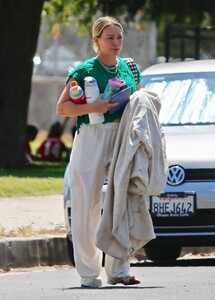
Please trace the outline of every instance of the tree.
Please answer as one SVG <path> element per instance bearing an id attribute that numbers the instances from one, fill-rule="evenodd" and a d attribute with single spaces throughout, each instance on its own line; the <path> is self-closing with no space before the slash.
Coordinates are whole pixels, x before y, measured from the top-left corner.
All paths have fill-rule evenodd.
<path id="1" fill-rule="evenodd" d="M 0 35 L 1 39 L 0 56 L 0 167 L 20 167 L 24 165 L 24 144 L 26 124 L 33 66 L 33 58 L 35 54 L 40 26 L 42 11 L 50 16 L 55 29 L 61 24 L 68 22 L 71 17 L 75 17 L 77 22 L 78 30 L 82 30 L 86 34 L 91 26 L 93 20 L 95 16 L 104 15 L 123 16 L 125 22 L 133 18 L 139 25 L 143 21 L 150 18 L 158 22 L 165 23 L 165 17 L 172 22 L 184 22 L 192 24 L 201 24 L 205 19 L 205 13 L 208 16 L 210 25 L 213 25 L 215 18 L 213 14 L 215 10 L 215 2 L 210 0 L 183 0 L 179 1 L 159 0 L 142 0 L 140 5 L 139 1 L 127 0 L 62 0 L 20 0 L 16 2 L 13 0 L 1 0 L 0 5 Z M 137 15 L 142 17 L 136 19 Z M 142 13 L 137 14 L 140 10 Z"/>
<path id="2" fill-rule="evenodd" d="M 16 3 L 14 0 L 0 1 L 0 35 L 1 39 L 0 56 L 0 167 L 21 167 L 24 163 L 24 143 L 28 108 L 28 104 L 30 93 L 33 64 L 33 59 L 36 49 L 40 25 L 41 15 L 44 0 L 20 0 Z"/>
<path id="3" fill-rule="evenodd" d="M 202 25 L 208 13 L 210 19 L 210 25 L 214 25 L 215 21 L 215 17 L 213 13 L 215 9 L 215 2 L 210 0 L 183 0 L 179 1 L 159 0 L 144 0 L 140 1 L 126 0 L 78 0 L 74 1 L 68 0 L 50 0 L 45 3 L 45 9 L 47 13 L 52 15 L 52 20 L 53 22 L 57 21 L 61 23 L 68 22 L 71 18 L 75 16 L 78 26 L 85 31 L 92 26 L 92 21 L 96 14 L 105 15 L 110 15 L 118 17 L 124 15 L 128 19 L 134 20 L 139 12 L 142 11 L 141 15 L 143 20 L 149 19 L 149 18 L 158 23 L 162 20 L 166 20 L 167 24 L 170 22 L 191 25 Z"/>

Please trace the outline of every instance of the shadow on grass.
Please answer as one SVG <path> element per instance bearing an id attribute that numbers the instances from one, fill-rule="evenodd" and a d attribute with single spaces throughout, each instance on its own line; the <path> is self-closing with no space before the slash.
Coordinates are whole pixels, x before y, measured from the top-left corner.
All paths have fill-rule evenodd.
<path id="1" fill-rule="evenodd" d="M 35 162 L 35 164 L 36 165 L 17 169 L 4 168 L 0 168 L 0 177 L 8 176 L 21 177 L 19 178 L 25 177 L 29 177 L 44 178 L 48 177 L 57 178 L 63 178 L 66 167 L 68 163 L 64 161 L 60 162 Z"/>

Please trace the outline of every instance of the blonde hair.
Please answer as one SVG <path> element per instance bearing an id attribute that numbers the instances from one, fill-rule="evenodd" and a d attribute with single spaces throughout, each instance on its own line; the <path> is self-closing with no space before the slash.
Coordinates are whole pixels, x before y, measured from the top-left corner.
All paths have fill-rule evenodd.
<path id="1" fill-rule="evenodd" d="M 108 26 L 111 25 L 115 25 L 119 26 L 123 33 L 123 28 L 120 22 L 114 18 L 109 16 L 104 16 L 106 17 L 101 17 L 97 19 L 94 23 L 92 27 L 92 34 L 93 38 L 95 37 L 100 38 L 102 34 L 104 29 Z M 95 52 L 99 52 L 99 50 L 98 46 L 94 40 L 93 43 L 93 48 Z"/>

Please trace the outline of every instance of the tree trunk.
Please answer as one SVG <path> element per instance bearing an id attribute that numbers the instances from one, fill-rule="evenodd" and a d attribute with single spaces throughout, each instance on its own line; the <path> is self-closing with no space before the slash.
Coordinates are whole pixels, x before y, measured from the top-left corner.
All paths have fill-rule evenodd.
<path id="1" fill-rule="evenodd" d="M 24 164 L 24 143 L 27 119 L 28 105 L 31 87 L 31 80 L 33 68 L 33 58 L 35 54 L 39 32 L 41 19 L 41 13 L 44 0 L 21 0 L 17 1 L 11 0 L 0 1 L 0 91 L 0 167 L 22 167 Z"/>

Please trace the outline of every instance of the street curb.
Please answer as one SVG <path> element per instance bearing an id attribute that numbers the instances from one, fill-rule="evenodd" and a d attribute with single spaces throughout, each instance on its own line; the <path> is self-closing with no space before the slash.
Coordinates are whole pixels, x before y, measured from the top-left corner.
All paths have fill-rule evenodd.
<path id="1" fill-rule="evenodd" d="M 9 238 L 0 240 L 0 269 L 25 268 L 43 266 L 66 265 L 72 265 L 69 257 L 68 252 L 66 237 L 58 236 L 47 236 L 49 237 L 21 238 Z M 192 253 L 195 254 L 215 252 L 215 247 L 183 247 L 182 250 L 181 256 Z M 142 249 L 141 259 L 147 259 L 144 249 Z"/>
<path id="2" fill-rule="evenodd" d="M 15 268 L 31 267 L 40 266 L 47 266 L 60 265 L 71 264 L 68 254 L 66 238 L 61 236 L 51 236 L 53 237 L 35 238 L 11 238 L 0 240 L 0 269 Z"/>

